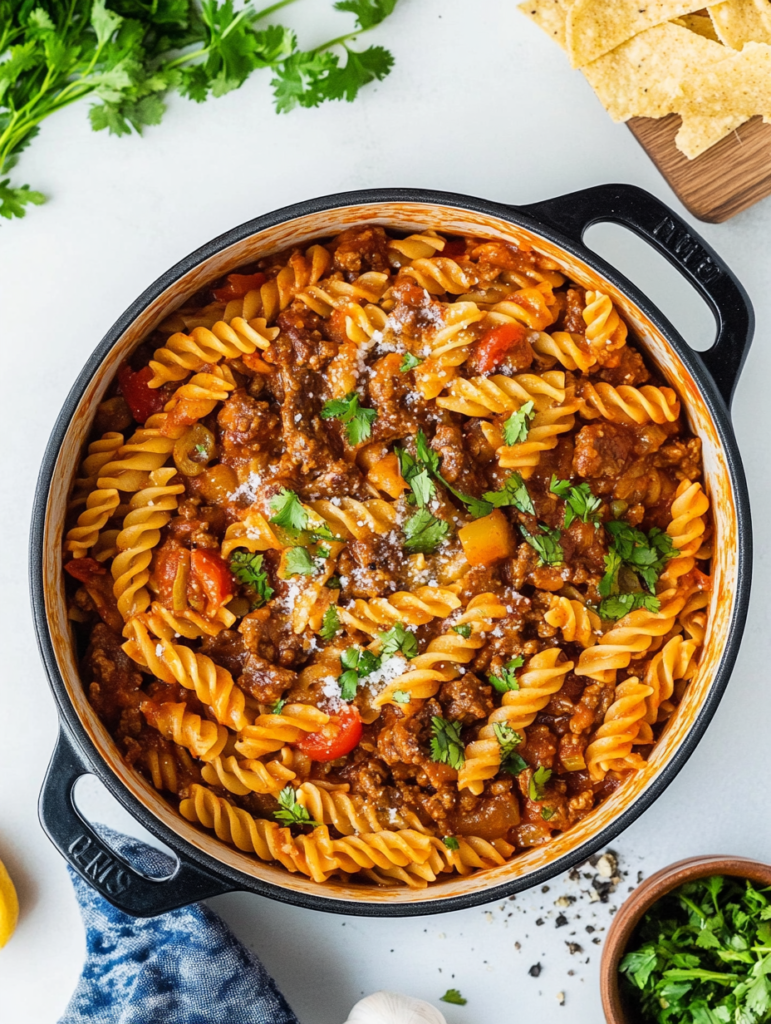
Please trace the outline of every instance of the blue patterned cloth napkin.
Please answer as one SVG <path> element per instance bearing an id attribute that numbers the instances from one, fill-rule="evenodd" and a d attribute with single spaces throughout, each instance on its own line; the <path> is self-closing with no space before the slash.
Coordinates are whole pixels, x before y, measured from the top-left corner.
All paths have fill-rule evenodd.
<path id="1" fill-rule="evenodd" d="M 78 986 L 59 1024 L 252 1024 L 299 1024 L 293 1012 L 260 961 L 234 937 L 222 920 L 201 902 L 149 919 L 132 917 L 116 909 L 70 869 L 86 930 L 87 957 Z M 174 865 L 170 857 L 136 840 L 101 826 L 97 827 L 106 843 L 139 869 L 155 877 L 170 873 Z"/>

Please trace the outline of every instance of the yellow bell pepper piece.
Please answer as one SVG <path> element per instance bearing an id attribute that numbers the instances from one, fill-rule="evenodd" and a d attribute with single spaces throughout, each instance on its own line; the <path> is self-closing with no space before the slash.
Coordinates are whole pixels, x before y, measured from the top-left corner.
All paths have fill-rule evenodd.
<path id="1" fill-rule="evenodd" d="M 3 863 L 0 860 L 0 949 L 4 946 L 12 936 L 18 920 L 19 906 L 16 891 L 12 881 Z"/>

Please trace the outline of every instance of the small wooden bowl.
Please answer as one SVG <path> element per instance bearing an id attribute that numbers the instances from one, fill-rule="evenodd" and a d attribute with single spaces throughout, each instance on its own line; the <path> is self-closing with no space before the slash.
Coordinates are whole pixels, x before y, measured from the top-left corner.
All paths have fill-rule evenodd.
<path id="1" fill-rule="evenodd" d="M 766 886 L 771 885 L 771 865 L 741 857 L 715 856 L 704 856 L 680 861 L 659 871 L 640 884 L 623 904 L 614 918 L 604 945 L 600 970 L 600 981 L 602 1004 L 607 1024 L 640 1024 L 642 1018 L 622 1000 L 619 984 L 619 965 L 632 935 L 643 915 L 663 896 L 687 882 L 714 875 L 723 875 L 745 878 Z"/>

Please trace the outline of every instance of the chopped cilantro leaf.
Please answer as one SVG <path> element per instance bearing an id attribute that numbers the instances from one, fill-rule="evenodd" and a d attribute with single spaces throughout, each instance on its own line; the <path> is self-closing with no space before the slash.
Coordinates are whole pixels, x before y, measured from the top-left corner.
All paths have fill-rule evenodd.
<path id="1" fill-rule="evenodd" d="M 330 605 L 323 616 L 322 627 L 319 634 L 324 641 L 328 643 L 332 641 L 341 628 L 341 624 L 336 606 Z"/>
<path id="2" fill-rule="evenodd" d="M 520 531 L 528 544 L 535 550 L 539 557 L 540 564 L 551 565 L 560 565 L 564 559 L 564 553 L 560 541 L 561 533 L 559 529 L 549 527 L 541 522 L 539 528 L 543 536 L 531 533 L 520 523 Z"/>
<path id="3" fill-rule="evenodd" d="M 440 455 L 429 446 L 428 441 L 424 432 L 421 427 L 416 436 L 416 448 L 418 459 L 428 470 L 431 474 L 438 474 Z"/>
<path id="4" fill-rule="evenodd" d="M 411 353 L 407 352 L 403 356 L 400 367 L 400 371 L 404 373 L 408 372 L 415 368 L 423 362 L 423 360 L 415 356 Z"/>
<path id="5" fill-rule="evenodd" d="M 410 702 L 411 698 L 409 691 L 399 690 L 395 690 L 392 695 L 393 700 L 400 704 L 406 704 Z"/>
<path id="6" fill-rule="evenodd" d="M 418 650 L 418 645 L 416 636 L 405 628 L 402 623 L 397 623 L 386 632 L 378 633 L 382 644 L 382 655 L 389 656 L 400 652 L 408 659 L 416 657 Z"/>
<path id="7" fill-rule="evenodd" d="M 541 816 L 544 821 L 549 821 L 553 817 L 556 812 L 556 808 L 542 807 L 541 812 Z"/>
<path id="8" fill-rule="evenodd" d="M 603 599 L 596 610 L 602 619 L 614 621 L 622 618 L 630 612 L 640 608 L 644 608 L 653 614 L 660 610 L 660 600 L 652 595 L 639 591 L 638 592 L 614 595 Z"/>
<path id="9" fill-rule="evenodd" d="M 559 480 L 553 473 L 549 487 L 550 492 L 563 499 L 567 498 L 572 486 L 569 480 Z"/>
<path id="10" fill-rule="evenodd" d="M 357 669 L 361 655 L 360 649 L 355 647 L 350 647 L 343 652 L 341 656 L 341 663 L 344 669 Z"/>
<path id="11" fill-rule="evenodd" d="M 528 789 L 528 795 L 530 800 L 536 802 L 541 801 L 544 797 L 544 789 L 553 774 L 552 770 L 540 765 L 535 771 L 531 777 Z"/>
<path id="12" fill-rule="evenodd" d="M 470 623 L 457 625 L 452 627 L 452 630 L 460 635 L 466 639 L 467 639 L 471 636 L 472 628 Z"/>
<path id="13" fill-rule="evenodd" d="M 512 506 L 522 513 L 536 516 L 536 511 L 526 486 L 519 472 L 513 472 L 508 477 L 500 490 L 485 493 L 484 499 L 496 508 Z"/>
<path id="14" fill-rule="evenodd" d="M 353 669 L 349 669 L 341 674 L 338 680 L 340 688 L 340 696 L 342 700 L 349 702 L 355 698 L 358 689 L 359 677 L 358 672 Z"/>
<path id="15" fill-rule="evenodd" d="M 530 425 L 535 415 L 535 410 L 533 401 L 527 401 L 503 423 L 503 434 L 506 445 L 516 445 L 526 441 Z"/>
<path id="16" fill-rule="evenodd" d="M 342 399 L 332 399 L 326 402 L 321 410 L 321 418 L 326 419 L 338 419 L 346 428 L 346 434 L 349 442 L 352 446 L 356 446 L 369 438 L 371 434 L 372 424 L 377 417 L 377 410 L 361 408 L 359 404 L 359 397 L 355 392 L 351 392 Z"/>
<path id="17" fill-rule="evenodd" d="M 467 1000 L 463 997 L 458 989 L 451 988 L 447 990 L 445 994 L 439 998 L 440 1000 L 451 1004 L 463 1006 L 467 1004 Z"/>
<path id="18" fill-rule="evenodd" d="M 354 13 L 361 29 L 365 31 L 376 26 L 392 13 L 396 5 L 397 0 L 337 0 L 333 7 L 338 10 Z"/>
<path id="19" fill-rule="evenodd" d="M 276 715 L 280 714 L 287 702 L 286 698 L 281 698 L 276 700 L 271 707 L 271 713 Z"/>
<path id="20" fill-rule="evenodd" d="M 364 677 L 374 672 L 381 667 L 382 658 L 373 654 L 370 650 L 362 650 L 357 668 L 360 676 Z"/>
<path id="21" fill-rule="evenodd" d="M 613 538 L 605 559 L 606 571 L 598 586 L 599 595 L 604 598 L 619 596 L 627 598 L 628 594 L 621 594 L 620 571 L 622 567 L 641 580 L 651 595 L 655 594 L 656 582 L 666 563 L 675 553 L 671 537 L 657 528 L 652 528 L 647 534 L 622 521 L 613 520 L 605 524 L 605 529 Z M 612 618 L 617 617 L 610 613 L 610 608 L 621 608 L 618 604 L 606 607 L 610 614 L 603 617 Z M 636 587 L 627 585 L 626 589 L 635 592 Z M 637 607 L 648 606 L 637 603 Z"/>
<path id="22" fill-rule="evenodd" d="M 405 538 L 404 548 L 411 553 L 417 552 L 427 554 L 433 553 L 443 541 L 449 530 L 449 523 L 434 516 L 426 509 L 422 509 L 405 522 L 403 530 Z"/>
<path id="23" fill-rule="evenodd" d="M 341 583 L 340 577 L 335 575 L 328 578 L 324 586 L 331 589 L 340 589 L 342 584 Z"/>
<path id="24" fill-rule="evenodd" d="M 594 495 L 588 483 L 582 483 L 575 486 L 571 486 L 566 498 L 564 526 L 566 530 L 577 517 L 584 523 L 591 523 L 597 527 L 601 522 L 598 515 L 598 511 L 602 503 L 602 499 Z"/>
<path id="25" fill-rule="evenodd" d="M 432 723 L 431 756 L 434 761 L 447 764 L 457 770 L 461 768 L 465 760 L 464 746 L 460 737 L 461 723 L 457 721 L 450 721 L 438 716 L 432 716 Z"/>
<path id="26" fill-rule="evenodd" d="M 290 786 L 286 786 L 278 795 L 279 810 L 273 812 L 276 819 L 286 825 L 310 826 L 317 827 L 320 823 L 311 819 L 307 808 L 298 802 L 295 790 Z"/>
<path id="27" fill-rule="evenodd" d="M 405 482 L 409 484 L 412 494 L 410 498 L 411 503 L 415 503 L 422 508 L 435 496 L 435 487 L 428 470 L 421 462 L 417 461 L 404 449 L 394 446 L 399 461 L 400 471 Z"/>
<path id="28" fill-rule="evenodd" d="M 450 850 L 455 851 L 459 850 L 460 846 L 459 842 L 455 837 L 451 836 L 445 836 L 442 840 L 443 844 Z"/>
<path id="29" fill-rule="evenodd" d="M 501 670 L 500 676 L 491 675 L 488 677 L 489 681 L 499 693 L 505 693 L 508 691 L 519 690 L 520 687 L 515 675 L 515 670 L 524 664 L 524 660 L 522 656 L 518 655 L 507 663 Z"/>
<path id="30" fill-rule="evenodd" d="M 315 575 L 319 570 L 319 565 L 311 556 L 307 549 L 300 547 L 295 547 L 287 550 L 284 559 L 284 578 L 287 578 L 298 575 L 308 576 Z"/>
<path id="31" fill-rule="evenodd" d="M 309 516 L 307 510 L 303 507 L 297 494 L 283 487 L 280 492 L 270 499 L 270 508 L 275 514 L 271 517 L 270 522 L 295 533 L 308 529 Z"/>
<path id="32" fill-rule="evenodd" d="M 510 726 L 506 723 L 494 723 L 493 727 L 495 735 L 500 747 L 501 769 L 515 776 L 527 768 L 527 763 L 516 751 L 522 740 L 521 736 Z"/>
<path id="33" fill-rule="evenodd" d="M 274 594 L 274 590 L 269 586 L 267 573 L 263 568 L 263 555 L 237 550 L 232 553 L 229 562 L 229 566 L 233 574 L 239 582 L 250 589 L 254 595 L 254 607 L 259 608 L 270 600 Z"/>

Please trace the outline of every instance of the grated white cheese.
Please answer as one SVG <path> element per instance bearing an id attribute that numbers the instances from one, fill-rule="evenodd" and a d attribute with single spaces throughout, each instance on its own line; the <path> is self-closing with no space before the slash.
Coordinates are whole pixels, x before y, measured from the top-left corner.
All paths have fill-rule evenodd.
<path id="1" fill-rule="evenodd" d="M 397 654 L 384 661 L 380 668 L 369 675 L 365 678 L 365 684 L 375 692 L 379 692 L 383 689 L 391 682 L 409 669 L 409 663 L 402 655 Z"/>
<path id="2" fill-rule="evenodd" d="M 163 647 L 161 643 L 157 643 L 155 650 L 155 653 L 158 658 L 162 657 L 164 652 Z"/>
<path id="3" fill-rule="evenodd" d="M 228 500 L 235 501 L 241 498 L 247 498 L 250 502 L 254 502 L 257 497 L 257 489 L 262 482 L 261 474 L 251 471 L 245 482 L 229 495 Z"/>

